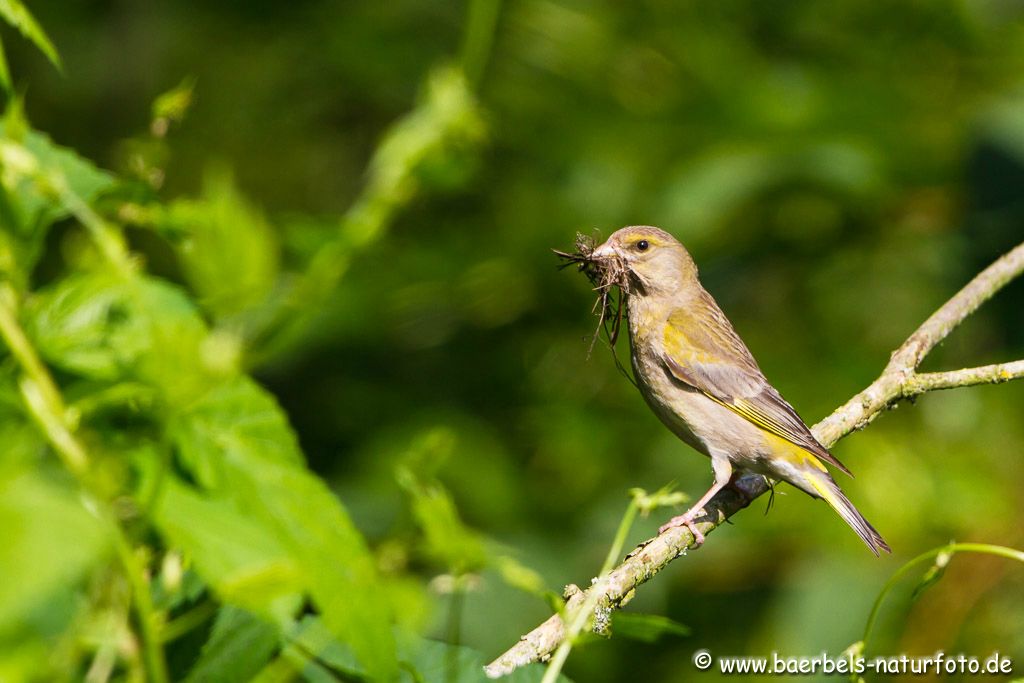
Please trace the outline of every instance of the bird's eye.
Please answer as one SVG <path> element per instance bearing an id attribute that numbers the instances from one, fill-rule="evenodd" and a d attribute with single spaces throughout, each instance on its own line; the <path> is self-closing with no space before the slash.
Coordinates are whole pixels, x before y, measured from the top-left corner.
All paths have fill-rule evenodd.
<path id="1" fill-rule="evenodd" d="M 635 245 L 637 250 L 642 251 L 646 251 L 650 246 L 648 240 L 639 240 Z"/>

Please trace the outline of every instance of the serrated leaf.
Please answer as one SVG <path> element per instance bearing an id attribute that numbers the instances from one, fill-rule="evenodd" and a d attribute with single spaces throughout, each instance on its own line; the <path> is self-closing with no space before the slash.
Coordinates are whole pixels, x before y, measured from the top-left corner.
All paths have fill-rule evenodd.
<path id="1" fill-rule="evenodd" d="M 8 161 L 17 160 L 18 169 L 0 163 L 0 266 L 0 270 L 14 275 L 19 283 L 24 283 L 38 260 L 48 228 L 52 223 L 68 216 L 69 212 L 54 193 L 45 189 L 39 181 L 43 176 L 59 177 L 68 190 L 87 204 L 114 186 L 114 178 L 71 150 L 54 144 L 47 135 L 34 131 L 25 131 L 26 122 L 6 116 L 0 123 L 0 144 Z"/>
<path id="2" fill-rule="evenodd" d="M 45 55 L 54 66 L 60 69 L 61 65 L 59 54 L 54 46 L 42 28 L 20 0 L 0 0 L 0 16 L 29 40 Z"/>
<path id="3" fill-rule="evenodd" d="M 424 535 L 427 553 L 455 573 L 461 573 L 478 570 L 487 564 L 487 555 L 482 536 L 464 525 L 459 516 L 453 500 L 446 490 L 437 481 L 423 482 L 409 468 L 399 467 L 397 474 L 399 483 L 410 495 L 413 514 Z"/>
<path id="4" fill-rule="evenodd" d="M 363 539 L 340 502 L 321 480 L 301 466 L 238 448 L 229 448 L 223 453 L 231 491 L 237 494 L 240 507 L 262 523 L 275 529 L 279 539 L 304 570 L 304 582 L 327 627 L 343 642 L 349 644 L 360 662 L 374 679 L 392 680 L 398 675 L 386 593 L 377 580 L 374 563 Z"/>
<path id="5" fill-rule="evenodd" d="M 277 627 L 244 610 L 229 605 L 220 609 L 215 620 L 209 640 L 203 646 L 199 657 L 186 678 L 186 683 L 204 683 L 208 681 L 216 681 L 220 683 L 243 683 L 251 680 L 271 658 L 279 643 L 280 635 Z"/>
<path id="6" fill-rule="evenodd" d="M 104 524 L 85 508 L 77 492 L 49 481 L 38 474 L 27 472 L 0 480 L 0 527 L 3 531 L 3 541 L 0 545 L 0 633 L 10 626 L 20 624 L 28 611 L 41 609 L 47 600 L 59 592 L 64 601 L 66 588 L 81 580 L 85 573 L 104 558 L 109 547 L 109 539 Z"/>
<path id="7" fill-rule="evenodd" d="M 409 496 L 412 513 L 424 536 L 425 551 L 432 558 L 443 564 L 450 572 L 458 574 L 482 569 L 488 562 L 484 537 L 464 524 L 450 495 L 434 475 L 449 457 L 458 441 L 455 433 L 448 428 L 438 427 L 424 431 L 410 446 L 402 464 L 396 468 L 396 480 Z"/>
<path id="8" fill-rule="evenodd" d="M 298 603 L 302 590 L 302 571 L 275 533 L 259 520 L 243 513 L 230 501 L 201 495 L 185 486 L 171 476 L 164 483 L 153 511 L 153 518 L 157 527 L 173 546 L 184 551 L 198 573 L 223 601 L 257 612 L 271 618 L 287 617 Z"/>
<path id="9" fill-rule="evenodd" d="M 690 635 L 691 629 L 662 615 L 640 614 L 623 612 L 614 615 L 612 619 L 612 636 L 619 636 L 643 642 L 652 643 L 667 635 L 677 636 L 681 637 Z"/>
<path id="10" fill-rule="evenodd" d="M 204 177 L 203 196 L 200 200 L 180 200 L 172 203 L 157 219 L 158 228 L 164 232 L 183 236 L 174 243 L 180 257 L 185 276 L 190 286 L 198 295 L 200 304 L 218 319 L 238 314 L 262 302 L 275 284 L 279 268 L 279 245 L 275 234 L 261 212 L 240 193 L 229 170 L 222 167 L 212 167 Z"/>
<path id="11" fill-rule="evenodd" d="M 229 450 L 258 454 L 268 458 L 299 464 L 304 461 L 295 435 L 284 413 L 273 396 L 248 377 L 241 376 L 219 384 L 201 397 L 175 418 L 170 432 L 184 466 L 207 488 L 217 488 L 223 484 L 222 465 L 224 451 Z"/>
<path id="12" fill-rule="evenodd" d="M 108 380 L 133 379 L 158 387 L 173 402 L 186 402 L 211 383 L 201 363 L 201 345 L 206 337 L 206 328 L 186 296 L 171 284 L 146 276 L 128 279 L 105 273 L 83 273 L 69 276 L 36 295 L 27 305 L 26 326 L 30 336 L 45 359 L 64 370 L 92 379 Z"/>
<path id="13" fill-rule="evenodd" d="M 286 419 L 274 402 L 250 380 L 241 379 L 225 384 L 202 398 L 176 421 L 174 439 L 188 456 L 183 461 L 206 463 L 196 467 L 197 479 L 230 496 L 240 513 L 273 536 L 301 571 L 301 583 L 334 634 L 351 646 L 366 670 L 382 680 L 390 680 L 397 674 L 386 593 L 377 580 L 374 563 L 364 541 L 342 505 L 321 480 L 306 469 Z"/>
<path id="14" fill-rule="evenodd" d="M 15 137 L 8 129 L 9 123 L 3 120 L 0 124 L 0 138 L 14 144 L 20 145 L 42 174 L 58 174 L 64 179 L 69 190 L 86 202 L 91 202 L 101 193 L 114 186 L 114 177 L 80 156 L 72 150 L 55 144 L 48 136 L 37 131 L 30 131 L 22 137 Z M 27 232 L 33 232 L 70 214 L 52 193 L 43 191 L 34 178 L 22 175 L 18 177 L 16 185 L 5 185 L 5 190 L 16 198 L 17 210 L 20 219 L 17 225 Z"/>

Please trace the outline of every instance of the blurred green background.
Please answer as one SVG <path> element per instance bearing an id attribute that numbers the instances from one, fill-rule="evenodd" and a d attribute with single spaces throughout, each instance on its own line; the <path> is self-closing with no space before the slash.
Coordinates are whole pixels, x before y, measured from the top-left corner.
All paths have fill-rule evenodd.
<path id="1" fill-rule="evenodd" d="M 550 248 L 569 248 L 577 231 L 605 236 L 624 224 L 654 224 L 673 232 L 693 252 L 704 280 L 772 380 L 809 423 L 819 420 L 872 380 L 907 334 L 979 270 L 1024 237 L 1024 4 L 999 0 L 864 3 L 509 0 L 498 5 L 434 2 L 35 1 L 30 6 L 64 58 L 63 75 L 9 29 L 1 31 L 32 125 L 105 167 L 128 173 L 154 97 L 192 77 L 194 105 L 168 138 L 162 197 L 194 195 L 225 166 L 283 244 L 286 264 L 302 264 L 362 194 L 373 150 L 387 129 L 414 107 L 432 68 L 449 62 L 467 69 L 480 118 L 461 142 L 416 170 L 416 185 L 352 261 L 301 336 L 254 362 L 256 377 L 282 401 L 313 468 L 332 485 L 371 544 L 398 569 L 428 580 L 443 569 L 401 545 L 414 527 L 394 468 L 429 434 L 446 445 L 437 474 L 466 522 L 539 571 L 550 588 L 589 580 L 602 561 L 633 487 L 658 488 L 671 481 L 695 497 L 711 483 L 709 463 L 666 432 L 599 343 L 588 359 L 593 294 L 580 274 L 558 270 Z M 1024 382 L 926 395 L 841 442 L 834 451 L 858 476 L 842 485 L 895 551 L 876 561 L 828 508 L 788 488 L 766 516 L 763 499 L 639 591 L 629 610 L 664 614 L 692 628 L 692 635 L 647 644 L 616 638 L 575 651 L 565 670 L 575 681 L 692 680 L 692 651 L 739 654 L 839 652 L 859 638 L 871 601 L 887 577 L 913 555 L 953 539 L 1024 547 Z M 962 555 L 941 582 L 910 607 L 908 586 L 884 613 L 879 652 L 1009 654 L 1024 668 L 1024 575 L 1018 565 Z M 1024 357 L 1024 282 L 1016 282 L 929 356 L 925 369 L 955 368 Z M 461 642 L 494 657 L 551 613 L 542 600 L 512 589 L 490 571 L 464 601 Z M 143 229 L 128 236 L 158 275 L 184 280 L 166 248 Z M 431 635 L 446 634 L 446 598 L 436 595 L 427 620 Z M 649 537 L 663 518 L 639 522 L 630 542 Z M 244 255 L 245 242 L 221 246 Z"/>

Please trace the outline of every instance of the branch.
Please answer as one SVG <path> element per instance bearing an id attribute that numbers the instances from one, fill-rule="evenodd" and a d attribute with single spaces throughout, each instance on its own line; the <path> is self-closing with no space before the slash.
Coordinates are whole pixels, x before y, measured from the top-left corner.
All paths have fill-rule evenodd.
<path id="1" fill-rule="evenodd" d="M 1024 360 L 945 372 L 917 373 L 916 369 L 929 352 L 982 304 L 1024 271 L 1024 243 L 1001 257 L 978 275 L 925 321 L 893 354 L 883 373 L 870 385 L 812 428 L 815 437 L 828 448 L 847 435 L 868 425 L 879 415 L 902 400 L 935 390 L 1002 382 L 1024 377 Z M 635 590 L 695 544 L 692 534 L 686 527 L 675 527 L 641 544 L 617 567 L 598 578 L 586 592 L 570 586 L 571 596 L 562 612 L 570 616 L 586 602 L 608 610 L 622 607 L 631 599 Z M 528 663 L 546 660 L 566 636 L 563 616 L 556 614 L 525 635 L 516 644 L 486 667 L 485 672 L 491 679 L 503 676 Z M 704 514 L 697 526 L 705 536 L 769 489 L 762 476 L 747 475 L 717 494 L 704 509 Z"/>

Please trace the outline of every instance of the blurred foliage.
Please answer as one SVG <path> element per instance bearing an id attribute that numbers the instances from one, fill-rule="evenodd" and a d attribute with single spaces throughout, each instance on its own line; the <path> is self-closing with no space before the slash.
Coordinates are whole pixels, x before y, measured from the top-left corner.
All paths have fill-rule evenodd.
<path id="1" fill-rule="evenodd" d="M 478 680 L 479 666 L 547 616 L 559 586 L 593 577 L 616 530 L 629 488 L 704 491 L 710 468 L 661 427 L 600 345 L 588 356 L 592 295 L 584 279 L 556 270 L 550 247 L 567 247 L 576 231 L 607 233 L 627 223 L 667 227 L 692 250 L 704 279 L 777 387 L 813 422 L 872 380 L 897 344 L 974 273 L 1024 237 L 1024 10 L 996 0 L 861 3 L 526 0 L 425 3 L 60 2 L 0 0 L 0 82 L 9 95 L 0 133 L 0 486 L 0 680 L 161 678 L 198 680 L 403 678 L 413 680 Z M 686 624 L 691 634 L 648 643 L 614 637 L 575 649 L 564 670 L 575 681 L 692 680 L 691 652 L 814 654 L 854 643 L 882 582 L 906 560 L 949 540 L 1024 546 L 1024 386 L 1011 384 L 924 396 L 841 443 L 836 453 L 858 476 L 843 486 L 896 550 L 877 562 L 824 506 L 782 489 L 767 517 L 752 509 L 640 591 L 629 609 Z M 1003 653 L 1024 662 L 1024 579 L 1016 567 L 965 554 L 920 599 L 887 610 L 873 632 L 876 651 Z M 1009 286 L 934 352 L 928 370 L 1024 357 L 1023 283 Z M 627 616 L 618 632 L 649 639 L 663 631 L 654 620 Z M 656 514 L 635 524 L 629 542 L 650 536 L 661 521 Z"/>

